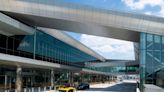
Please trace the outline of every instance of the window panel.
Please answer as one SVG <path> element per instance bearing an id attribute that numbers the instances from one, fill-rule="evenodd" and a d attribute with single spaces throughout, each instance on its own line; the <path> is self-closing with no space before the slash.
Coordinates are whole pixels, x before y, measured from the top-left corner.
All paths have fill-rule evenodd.
<path id="1" fill-rule="evenodd" d="M 156 35 L 154 37 L 154 50 L 161 50 L 161 37 Z"/>
<path id="2" fill-rule="evenodd" d="M 3 35 L 0 34 L 0 52 L 2 53 L 6 53 L 7 43 L 7 37 Z"/>

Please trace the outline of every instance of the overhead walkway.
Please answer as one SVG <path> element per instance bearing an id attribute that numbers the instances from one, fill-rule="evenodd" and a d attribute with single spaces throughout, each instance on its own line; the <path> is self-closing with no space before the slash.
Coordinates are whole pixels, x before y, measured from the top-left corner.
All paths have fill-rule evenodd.
<path id="1" fill-rule="evenodd" d="M 130 13 L 126 13 L 115 11 L 100 9 L 93 8 L 93 7 L 78 5 L 66 3 L 61 3 L 57 1 L 59 0 L 45 0 L 47 1 L 39 0 L 40 1 L 34 0 L 1 0 L 0 6 L 0 11 L 4 13 L 29 25 L 36 27 L 44 27 L 63 30 L 78 32 L 83 33 L 108 37 L 114 38 L 131 41 L 135 42 L 139 42 L 139 32 L 144 32 L 158 34 L 163 34 L 164 24 L 163 26 L 164 21 L 159 17 L 150 16 L 146 15 Z"/>
<path id="2" fill-rule="evenodd" d="M 133 65 L 139 65 L 139 61 L 131 60 L 107 60 L 104 62 L 87 62 L 85 63 L 86 67 L 90 67 L 88 66 L 93 67 L 104 67 L 117 66 L 125 66 L 130 65 L 128 66 Z"/>
<path id="3" fill-rule="evenodd" d="M 85 63 L 85 67 L 89 69 L 98 71 L 110 73 L 114 75 L 118 75 L 133 74 L 139 74 L 139 61 L 131 60 L 106 60 L 106 62 L 87 62 Z"/>

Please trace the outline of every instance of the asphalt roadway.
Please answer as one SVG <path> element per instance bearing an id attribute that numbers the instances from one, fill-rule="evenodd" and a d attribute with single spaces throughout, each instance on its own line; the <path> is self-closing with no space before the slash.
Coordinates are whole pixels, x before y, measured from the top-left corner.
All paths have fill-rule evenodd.
<path id="1" fill-rule="evenodd" d="M 76 92 L 136 92 L 136 83 L 134 82 L 129 82 L 125 81 L 127 82 L 123 82 L 108 84 L 110 83 L 100 84 L 92 85 L 90 89 L 86 90 L 80 90 Z"/>

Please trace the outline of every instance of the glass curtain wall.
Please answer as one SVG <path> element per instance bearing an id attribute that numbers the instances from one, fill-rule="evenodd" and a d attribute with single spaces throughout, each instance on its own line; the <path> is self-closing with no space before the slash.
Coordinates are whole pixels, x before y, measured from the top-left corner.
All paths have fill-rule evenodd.
<path id="1" fill-rule="evenodd" d="M 124 71 L 125 73 L 125 67 L 113 67 L 109 66 L 111 67 L 88 67 L 89 69 L 103 72 L 112 72 L 110 73 L 115 72 L 119 72 Z"/>
<path id="2" fill-rule="evenodd" d="M 59 63 L 61 64 L 70 65 L 74 66 L 83 67 L 83 64 L 79 64 L 79 62 L 83 62 L 92 61 L 98 60 L 96 58 L 83 52 L 78 49 L 53 37 L 43 32 L 39 31 L 38 31 L 33 35 L 21 35 L 7 36 L 0 34 L 0 53 L 4 53 L 13 55 L 25 57 L 34 59 L 41 60 L 49 62 Z"/>
<path id="3" fill-rule="evenodd" d="M 141 33 L 140 38 L 140 73 L 141 85 L 141 89 L 143 89 L 143 84 L 152 84 L 162 87 L 164 87 L 164 36 L 157 35 L 145 33 Z"/>
<path id="4" fill-rule="evenodd" d="M 115 66 L 103 67 L 89 66 L 90 67 L 86 67 L 89 69 L 102 72 L 116 73 L 120 73 L 133 72 L 138 72 L 139 69 L 138 66 Z"/>

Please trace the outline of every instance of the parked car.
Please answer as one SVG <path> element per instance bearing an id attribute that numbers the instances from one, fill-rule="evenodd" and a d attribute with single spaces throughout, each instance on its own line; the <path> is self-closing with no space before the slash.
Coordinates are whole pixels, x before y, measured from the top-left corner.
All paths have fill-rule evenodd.
<path id="1" fill-rule="evenodd" d="M 88 83 L 80 83 L 82 84 L 78 85 L 77 89 L 79 90 L 83 90 L 91 88 L 90 87 Z"/>

